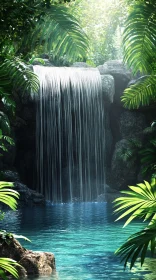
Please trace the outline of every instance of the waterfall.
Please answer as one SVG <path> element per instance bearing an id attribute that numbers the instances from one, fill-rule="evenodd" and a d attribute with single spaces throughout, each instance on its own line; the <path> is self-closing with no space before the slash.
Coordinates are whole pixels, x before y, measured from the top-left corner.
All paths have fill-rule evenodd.
<path id="1" fill-rule="evenodd" d="M 93 68 L 52 67 L 36 66 L 33 67 L 35 73 L 39 76 L 40 84 L 39 94 L 34 95 L 37 109 L 36 116 L 36 133 L 37 181 L 38 191 L 45 195 L 46 199 L 54 202 L 91 201 L 95 200 L 99 194 L 104 193 L 105 176 L 104 157 L 105 159 L 104 149 L 105 145 L 104 124 L 104 107 L 103 103 L 101 78 L 98 70 Z"/>

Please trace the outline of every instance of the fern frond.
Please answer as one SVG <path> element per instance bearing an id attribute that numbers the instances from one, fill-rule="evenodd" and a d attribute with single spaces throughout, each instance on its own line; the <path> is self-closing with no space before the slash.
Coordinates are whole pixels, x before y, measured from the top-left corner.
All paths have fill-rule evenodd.
<path id="1" fill-rule="evenodd" d="M 156 100 L 156 75 L 152 75 L 148 76 L 144 76 L 144 79 L 139 79 L 137 83 L 124 90 L 123 96 L 121 98 L 122 101 L 124 106 L 125 107 L 129 109 L 134 109 L 139 108 L 140 105 L 149 105 L 151 101 L 155 102 Z"/>

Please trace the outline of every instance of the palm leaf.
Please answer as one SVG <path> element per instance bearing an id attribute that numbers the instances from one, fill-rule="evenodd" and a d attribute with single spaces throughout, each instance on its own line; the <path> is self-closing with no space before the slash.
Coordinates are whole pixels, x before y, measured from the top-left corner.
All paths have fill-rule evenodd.
<path id="1" fill-rule="evenodd" d="M 86 35 L 75 18 L 75 17 L 71 15 L 65 7 L 52 5 L 50 9 L 47 11 L 47 15 L 41 18 L 39 22 L 38 22 L 34 31 L 31 35 L 31 40 L 29 37 L 28 40 L 29 42 L 32 41 L 32 48 L 35 48 L 37 44 L 43 44 L 45 48 L 45 51 L 52 51 L 54 55 L 61 56 L 66 55 L 69 60 L 75 60 L 79 58 L 79 57 L 84 58 L 86 54 L 88 47 L 88 39 Z"/>
<path id="2" fill-rule="evenodd" d="M 13 183 L 0 181 L 0 202 L 1 202 L 9 206 L 12 210 L 16 210 L 17 206 L 17 200 L 19 197 L 19 193 L 16 191 L 10 188 L 14 187 L 13 186 Z"/>
<path id="3" fill-rule="evenodd" d="M 122 213 L 116 220 L 116 221 L 121 219 L 127 216 L 127 215 L 131 215 L 125 223 L 124 226 L 128 225 L 133 219 L 143 217 L 146 221 L 149 217 L 154 216 L 156 209 L 156 190 L 155 185 L 150 185 L 148 182 L 144 181 L 144 184 L 137 184 L 137 186 L 130 186 L 128 187 L 132 190 L 130 191 L 124 191 L 120 192 L 123 193 L 127 196 L 117 198 L 114 202 L 116 208 L 114 212 L 117 213 Z"/>
<path id="4" fill-rule="evenodd" d="M 121 99 L 124 104 L 124 107 L 131 109 L 139 108 L 141 104 L 142 105 L 148 105 L 152 102 L 155 102 L 156 100 L 156 75 L 150 75 L 152 76 L 147 76 L 143 78 L 145 79 L 139 79 L 136 84 L 135 84 L 124 90 L 123 97 L 122 95 Z"/>
<path id="5" fill-rule="evenodd" d="M 1 275 L 2 279 L 7 280 L 9 279 L 7 278 L 5 273 L 6 271 L 17 279 L 18 277 L 19 279 L 17 268 L 16 270 L 16 266 L 20 266 L 21 267 L 17 262 L 9 258 L 0 258 L 0 277 Z"/>
<path id="6" fill-rule="evenodd" d="M 155 249 L 156 243 L 156 225 L 152 226 L 154 227 L 148 227 L 148 228 L 136 233 L 136 234 L 131 235 L 129 239 L 118 249 L 116 250 L 115 254 L 120 256 L 122 258 L 121 261 L 125 260 L 124 261 L 124 267 L 126 267 L 128 261 L 130 261 L 130 270 L 134 265 L 134 264 L 138 257 L 142 258 L 141 259 L 141 265 L 143 265 L 147 250 L 150 244 L 151 244 L 151 256 L 154 256 Z"/>
<path id="7" fill-rule="evenodd" d="M 12 87 L 20 88 L 21 90 L 31 92 L 31 91 L 36 92 L 38 91 L 39 87 L 39 82 L 38 78 L 34 72 L 30 70 L 30 69 L 23 61 L 18 58 L 14 58 L 13 60 L 5 60 L 0 69 L 0 75 L 4 73 L 5 73 L 5 80 L 7 80 L 7 78 L 10 82 Z M 4 76 L 3 74 L 2 82 L 3 82 Z M 3 88 L 5 88 L 4 85 Z"/>
<path id="8" fill-rule="evenodd" d="M 141 156 L 141 163 L 145 164 L 145 165 L 142 172 L 145 173 L 150 172 L 156 169 L 156 141 L 155 139 L 151 139 L 150 142 L 149 142 L 147 147 L 143 149 L 139 152 Z"/>
<path id="9" fill-rule="evenodd" d="M 0 112 L 0 126 L 1 134 L 0 132 L 1 136 L 3 134 L 1 133 L 9 135 L 10 133 L 10 122 L 6 114 L 1 111 Z"/>
<path id="10" fill-rule="evenodd" d="M 129 65 L 132 69 L 135 75 L 139 71 L 142 73 L 152 73 L 153 69 L 151 62 L 155 61 L 154 56 L 155 58 L 155 54 L 156 44 L 155 46 L 156 38 L 156 3 L 149 4 L 148 2 L 144 3 L 143 2 L 139 4 L 134 3 L 133 7 L 126 21 L 125 26 L 123 38 L 124 58 L 125 63 Z"/>

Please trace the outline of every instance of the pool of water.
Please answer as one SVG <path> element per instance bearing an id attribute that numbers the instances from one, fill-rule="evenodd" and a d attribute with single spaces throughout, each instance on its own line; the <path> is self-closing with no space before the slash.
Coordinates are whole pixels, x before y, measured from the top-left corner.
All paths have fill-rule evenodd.
<path id="1" fill-rule="evenodd" d="M 98 280 L 103 279 L 107 280 L 116 279 L 121 280 L 123 279 L 128 280 L 156 279 L 156 278 L 149 277 L 150 275 L 146 267 L 143 270 L 138 266 L 131 271 L 127 270 L 123 271 L 123 264 L 120 264 L 120 260 L 114 255 L 114 251 L 123 243 L 130 234 L 140 230 L 142 225 L 137 222 L 135 222 L 122 230 L 123 222 L 114 222 L 115 218 L 112 212 L 112 206 L 106 203 L 77 203 L 73 204 L 65 204 L 49 205 L 44 208 L 40 208 L 36 207 L 32 208 L 26 208 L 15 212 L 9 211 L 7 212 L 4 220 L 1 224 L 0 227 L 17 234 L 21 234 L 27 236 L 32 242 L 21 241 L 22 245 L 28 249 L 39 251 L 53 252 L 56 259 L 57 277 L 44 277 L 32 278 L 38 280 L 50 280 L 54 279 L 63 280 Z"/>

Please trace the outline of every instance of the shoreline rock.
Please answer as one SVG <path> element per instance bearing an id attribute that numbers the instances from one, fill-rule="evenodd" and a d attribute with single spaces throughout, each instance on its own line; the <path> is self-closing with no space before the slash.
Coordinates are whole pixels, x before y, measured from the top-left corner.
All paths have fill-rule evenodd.
<path id="1" fill-rule="evenodd" d="M 22 267 L 17 267 L 17 268 L 19 275 L 19 279 L 29 276 L 51 275 L 55 275 L 56 273 L 55 258 L 53 253 L 45 252 L 35 252 L 26 249 L 15 239 L 14 238 L 9 240 L 9 244 L 5 242 L 1 237 L 0 240 L 0 255 L 1 257 L 5 257 L 13 259 L 19 263 Z"/>

